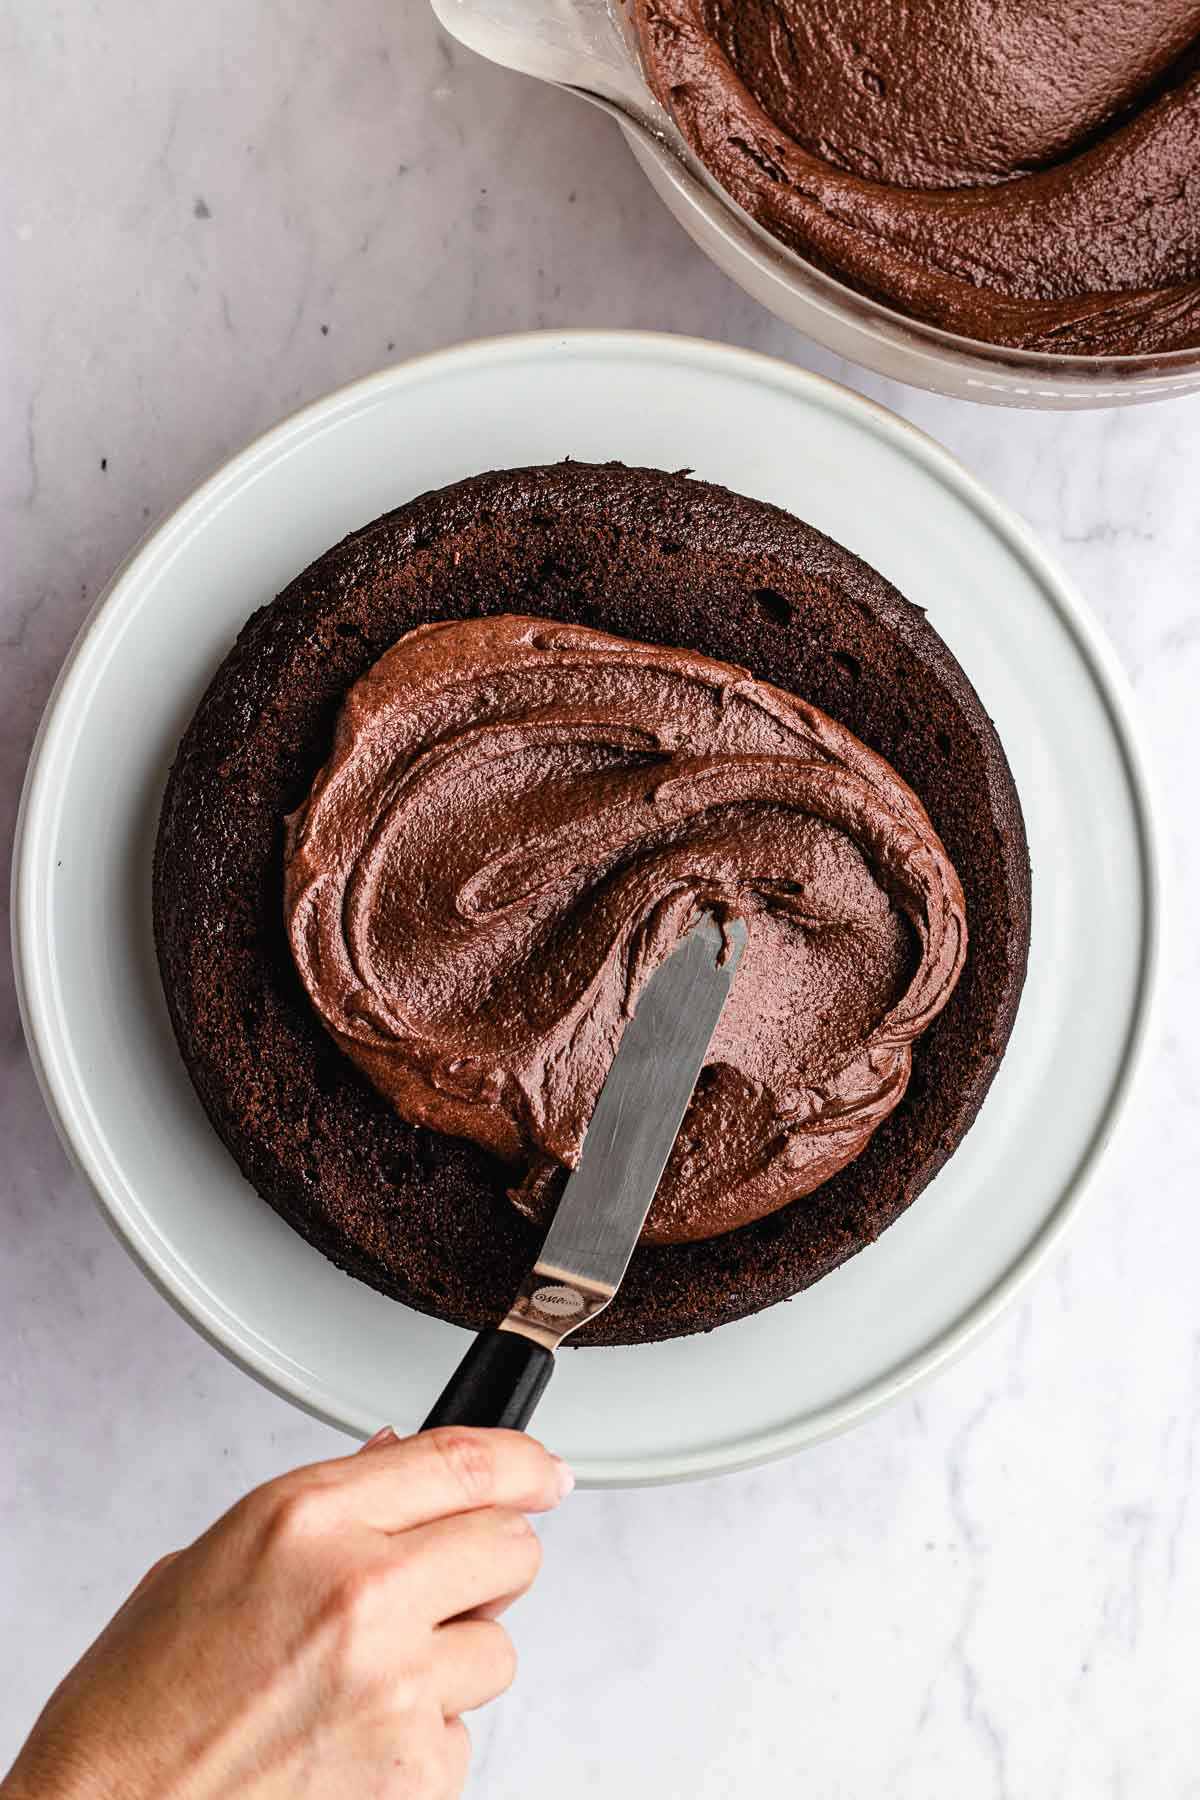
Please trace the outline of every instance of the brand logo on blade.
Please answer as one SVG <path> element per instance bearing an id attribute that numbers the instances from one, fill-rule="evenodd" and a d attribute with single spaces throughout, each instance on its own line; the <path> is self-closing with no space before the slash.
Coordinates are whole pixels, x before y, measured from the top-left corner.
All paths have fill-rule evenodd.
<path id="1" fill-rule="evenodd" d="M 575 1290 L 567 1286 L 547 1285 L 536 1289 L 531 1297 L 533 1306 L 547 1317 L 561 1319 L 574 1316 L 584 1309 L 585 1303 L 583 1297 Z"/>

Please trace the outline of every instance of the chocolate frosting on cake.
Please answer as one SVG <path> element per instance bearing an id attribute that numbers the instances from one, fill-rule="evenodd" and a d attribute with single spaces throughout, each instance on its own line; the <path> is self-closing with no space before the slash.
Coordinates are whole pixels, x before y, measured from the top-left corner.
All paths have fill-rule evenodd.
<path id="1" fill-rule="evenodd" d="M 749 945 L 645 1230 L 648 1242 L 702 1240 L 746 1224 L 808 1193 L 856 1156 L 905 1093 L 915 1039 L 949 1000 L 966 954 L 965 904 L 957 876 L 919 800 L 888 764 L 816 708 L 728 663 L 539 618 L 504 615 L 410 631 L 352 687 L 339 717 L 332 754 L 287 829 L 284 908 L 293 956 L 314 1007 L 337 1041 L 408 1121 L 469 1139 L 528 1172 L 516 1203 L 535 1217 L 549 1206 L 560 1172 L 575 1165 L 599 1091 L 640 989 L 704 906 L 747 921 Z"/>
<path id="2" fill-rule="evenodd" d="M 1121 0 L 996 0 L 638 0 L 638 28 L 651 82 L 701 159 L 738 203 L 783 242 L 868 295 L 933 324 L 996 344 L 1086 354 L 1153 352 L 1200 345 L 1200 9 L 1197 0 L 1157 0 L 1134 8 Z"/>

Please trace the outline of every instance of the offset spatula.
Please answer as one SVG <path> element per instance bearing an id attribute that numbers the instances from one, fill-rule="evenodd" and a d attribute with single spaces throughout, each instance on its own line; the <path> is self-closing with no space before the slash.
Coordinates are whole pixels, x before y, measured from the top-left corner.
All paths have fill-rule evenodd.
<path id="1" fill-rule="evenodd" d="M 647 982 L 606 1077 L 589 1126 L 578 1165 L 569 1178 L 536 1264 L 501 1325 L 479 1333 L 421 1428 L 451 1423 L 524 1429 L 552 1374 L 555 1351 L 569 1334 L 596 1316 L 613 1298 L 624 1275 L 687 1108 L 746 941 L 745 925 L 736 920 L 723 928 L 707 913 Z"/>

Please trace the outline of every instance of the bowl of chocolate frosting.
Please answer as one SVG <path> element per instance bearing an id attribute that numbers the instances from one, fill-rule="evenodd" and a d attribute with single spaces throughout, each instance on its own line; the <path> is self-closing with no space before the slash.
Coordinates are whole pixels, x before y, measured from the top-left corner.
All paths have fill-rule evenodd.
<path id="1" fill-rule="evenodd" d="M 816 342 L 876 372 L 949 395 L 1009 405 L 1064 407 L 1140 402 L 1200 388 L 1200 4 L 1195 0 L 1051 0 L 1036 9 L 1014 0 L 643 0 L 433 0 L 442 24 L 477 53 L 572 90 L 613 113 L 654 188 L 703 251 L 753 297 Z"/>

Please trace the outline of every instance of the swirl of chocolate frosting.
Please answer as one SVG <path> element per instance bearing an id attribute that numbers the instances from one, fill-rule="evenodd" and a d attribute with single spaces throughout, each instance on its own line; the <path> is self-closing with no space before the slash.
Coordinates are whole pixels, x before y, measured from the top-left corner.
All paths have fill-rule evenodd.
<path id="1" fill-rule="evenodd" d="M 998 345 L 1081 355 L 1155 354 L 1200 346 L 1200 4 L 1193 0 L 888 0 L 635 0 L 634 13 L 649 80 L 694 150 L 731 197 L 772 235 L 860 292 L 935 326 Z"/>
<path id="2" fill-rule="evenodd" d="M 528 1215 L 544 1219 L 578 1153 L 604 1077 L 642 986 L 703 908 L 747 922 L 748 946 L 643 1235 L 660 1244 L 716 1236 L 800 1198 L 853 1158 L 906 1091 L 914 1041 L 947 1002 L 967 953 L 963 891 L 921 803 L 891 767 L 819 710 L 729 664 L 538 618 L 503 616 L 421 627 L 398 641 L 347 693 L 329 759 L 286 828 L 284 917 L 297 969 L 317 1013 L 340 1046 L 407 1120 L 471 1140 L 525 1171 L 512 1199 Z"/>

